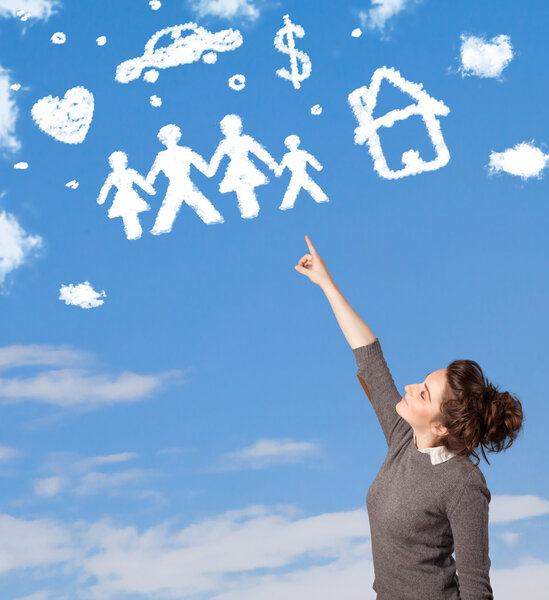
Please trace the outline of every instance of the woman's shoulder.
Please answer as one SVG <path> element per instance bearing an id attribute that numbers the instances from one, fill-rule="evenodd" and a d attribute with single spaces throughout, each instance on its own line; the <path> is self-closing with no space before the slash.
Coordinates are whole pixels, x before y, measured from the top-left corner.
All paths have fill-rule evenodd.
<path id="1" fill-rule="evenodd" d="M 468 458 L 463 459 L 456 459 L 452 462 L 458 462 L 458 469 L 456 469 L 456 479 L 453 486 L 455 491 L 458 495 L 476 494 L 480 493 L 485 496 L 490 500 L 491 496 L 485 477 L 481 469 Z"/>

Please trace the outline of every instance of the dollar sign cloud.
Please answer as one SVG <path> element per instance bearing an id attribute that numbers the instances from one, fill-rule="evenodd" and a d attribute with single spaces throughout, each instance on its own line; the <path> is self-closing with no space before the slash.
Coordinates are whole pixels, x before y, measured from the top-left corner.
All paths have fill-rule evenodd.
<path id="1" fill-rule="evenodd" d="M 289 15 L 283 15 L 284 25 L 276 34 L 274 41 L 275 49 L 290 56 L 290 72 L 285 68 L 281 68 L 276 71 L 277 75 L 292 82 L 295 89 L 299 89 L 302 81 L 310 76 L 311 70 L 311 62 L 309 57 L 306 53 L 295 48 L 295 41 L 294 37 L 300 38 L 304 37 L 305 32 L 302 26 L 294 24 L 290 19 Z M 298 60 L 301 66 L 301 71 L 298 64 Z"/>

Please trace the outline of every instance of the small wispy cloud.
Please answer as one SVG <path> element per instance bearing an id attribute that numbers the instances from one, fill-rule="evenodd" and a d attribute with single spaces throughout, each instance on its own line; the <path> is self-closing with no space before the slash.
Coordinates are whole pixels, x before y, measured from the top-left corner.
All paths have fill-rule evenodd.
<path id="1" fill-rule="evenodd" d="M 502 35 L 494 36 L 491 40 L 487 41 L 482 37 L 477 37 L 473 35 L 460 34 L 462 42 L 460 51 L 461 55 L 461 65 L 459 69 L 463 77 L 473 75 L 485 78 L 500 78 L 502 71 L 511 61 L 514 55 L 509 35 Z"/>
<path id="2" fill-rule="evenodd" d="M 66 485 L 67 481 L 65 478 L 57 476 L 53 476 L 51 477 L 46 477 L 35 480 L 34 485 L 34 491 L 36 495 L 47 498 L 52 497 L 61 492 Z"/>
<path id="3" fill-rule="evenodd" d="M 4 286 L 7 276 L 28 261 L 43 244 L 41 236 L 28 234 L 19 223 L 15 215 L 5 211 L 0 211 L 0 291 L 5 290 Z"/>
<path id="4" fill-rule="evenodd" d="M 124 452 L 80 458 L 69 452 L 51 452 L 45 456 L 43 469 L 50 472 L 49 476 L 34 479 L 34 491 L 36 495 L 45 498 L 52 497 L 62 492 L 78 496 L 106 493 L 117 495 L 129 494 L 135 496 L 146 498 L 151 497 L 155 499 L 162 498 L 162 494 L 153 490 L 139 489 L 135 490 L 134 484 L 139 483 L 149 476 L 158 474 L 157 470 L 138 468 L 107 472 L 96 470 L 100 467 L 114 467 L 139 457 L 139 453 L 131 452 Z"/>
<path id="5" fill-rule="evenodd" d="M 46 20 L 55 13 L 61 4 L 59 0 L 0 0 L 0 17 L 10 17 L 19 18 L 21 12 L 28 14 L 30 19 Z"/>
<path id="6" fill-rule="evenodd" d="M 184 370 L 170 370 L 155 374 L 143 374 L 127 371 L 117 374 L 90 371 L 90 368 L 74 368 L 71 364 L 82 359 L 83 355 L 64 346 L 58 348 L 50 346 L 32 345 L 28 347 L 20 346 L 11 346 L 0 348 L 0 365 L 4 370 L 19 367 L 40 364 L 54 365 L 61 368 L 43 370 L 28 377 L 18 376 L 0 377 L 0 397 L 5 405 L 26 401 L 33 401 L 68 408 L 84 407 L 89 409 L 119 403 L 135 402 L 151 396 L 169 385 L 180 385 L 186 382 Z"/>
<path id="7" fill-rule="evenodd" d="M 279 464 L 295 463 L 303 460 L 308 457 L 318 455 L 321 451 L 319 444 L 308 442 L 297 442 L 287 439 L 261 439 L 251 445 L 226 454 L 221 459 L 219 470 L 225 470 L 254 469 L 260 469 Z"/>
<path id="8" fill-rule="evenodd" d="M 140 454 L 133 452 L 125 452 L 121 453 L 106 455 L 102 455 L 91 457 L 77 461 L 74 465 L 75 470 L 79 471 L 83 471 L 95 468 L 95 467 L 105 465 L 119 464 L 137 458 Z"/>
<path id="9" fill-rule="evenodd" d="M 11 460 L 16 457 L 20 454 L 20 452 L 14 448 L 5 446 L 0 446 L 0 462 L 6 462 Z"/>
<path id="10" fill-rule="evenodd" d="M 45 344 L 29 344 L 27 345 L 13 345 L 0 347 L 0 370 L 13 367 L 32 366 L 64 366 L 81 363 L 93 360 L 92 356 L 87 353 L 73 348 L 67 345 L 54 346 Z"/>
<path id="11" fill-rule="evenodd" d="M 67 597 L 60 596 L 49 591 L 39 591 L 28 595 L 20 596 L 12 600 L 55 600 L 68 600 Z"/>
<path id="12" fill-rule="evenodd" d="M 168 448 L 159 449 L 156 453 L 160 455 L 167 454 L 179 454 L 185 451 L 185 449 L 181 447 L 166 447 Z"/>
<path id="13" fill-rule="evenodd" d="M 424 0 L 372 0 L 370 9 L 359 11 L 359 17 L 363 28 L 371 30 L 377 30 L 383 32 L 388 21 L 401 12 L 409 8 L 413 5 L 423 1 Z"/>
<path id="14" fill-rule="evenodd" d="M 10 87 L 14 84 L 10 79 L 9 71 L 0 66 L 0 149 L 6 152 L 14 153 L 21 148 L 21 144 L 15 134 L 15 126 L 18 110 L 13 89 Z"/>
<path id="15" fill-rule="evenodd" d="M 537 148 L 532 140 L 531 142 L 523 142 L 518 144 L 514 147 L 501 152 L 491 152 L 488 166 L 490 174 L 505 172 L 520 177 L 524 180 L 533 177 L 541 179 L 543 171 L 549 161 L 549 154 L 545 154 L 541 149 Z"/>
<path id="16" fill-rule="evenodd" d="M 230 19 L 243 18 L 252 21 L 256 20 L 260 16 L 259 0 L 189 0 L 191 8 L 195 11 L 199 18 L 210 16 L 226 19 Z"/>
<path id="17" fill-rule="evenodd" d="M 97 471 L 88 473 L 83 476 L 78 484 L 71 490 L 77 495 L 90 495 L 99 493 L 108 490 L 112 491 L 118 488 L 123 488 L 124 492 L 128 483 L 134 483 L 155 472 L 154 470 L 140 469 L 137 468 L 124 471 L 120 471 L 112 473 L 106 473 Z"/>

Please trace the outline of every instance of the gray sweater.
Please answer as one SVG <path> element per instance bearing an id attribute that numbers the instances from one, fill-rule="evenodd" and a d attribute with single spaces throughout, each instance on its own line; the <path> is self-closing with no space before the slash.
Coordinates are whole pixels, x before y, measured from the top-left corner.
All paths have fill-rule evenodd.
<path id="1" fill-rule="evenodd" d="M 358 367 L 357 375 L 374 409 L 388 445 L 387 455 L 366 496 L 375 575 L 373 586 L 379 600 L 492 600 L 493 594 L 489 577 L 490 564 L 488 526 L 491 495 L 481 470 L 469 459 L 452 455 L 434 465 L 429 453 L 419 451 L 415 444 L 412 427 L 396 412 L 396 405 L 401 399 L 382 353 L 380 343 L 377 338 L 373 343 L 353 349 Z"/>

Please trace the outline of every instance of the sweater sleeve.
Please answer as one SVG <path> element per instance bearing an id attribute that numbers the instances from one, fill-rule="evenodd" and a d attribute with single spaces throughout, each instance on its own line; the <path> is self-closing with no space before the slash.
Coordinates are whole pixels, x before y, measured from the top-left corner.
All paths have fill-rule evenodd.
<path id="1" fill-rule="evenodd" d="M 453 536 L 460 595 L 461 600 L 490 600 L 494 598 L 489 576 L 491 561 L 489 557 L 489 535 L 488 531 L 490 492 L 487 487 L 481 471 L 477 468 L 468 478 L 464 489 L 448 516 Z"/>
<path id="2" fill-rule="evenodd" d="M 353 349 L 358 368 L 357 376 L 373 407 L 389 447 L 399 439 L 403 437 L 410 429 L 410 425 L 396 412 L 396 404 L 401 401 L 401 396 L 398 391 L 383 355 L 379 340 L 377 339 L 369 344 Z"/>

